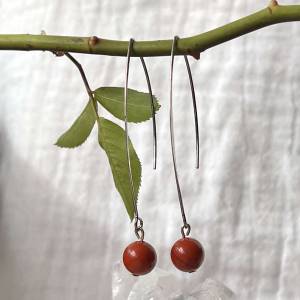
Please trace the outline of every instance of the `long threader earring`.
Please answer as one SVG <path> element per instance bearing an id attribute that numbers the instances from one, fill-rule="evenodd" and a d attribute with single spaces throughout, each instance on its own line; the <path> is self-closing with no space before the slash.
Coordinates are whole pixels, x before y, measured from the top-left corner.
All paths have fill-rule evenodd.
<path id="1" fill-rule="evenodd" d="M 204 259 L 204 250 L 200 242 L 195 239 L 188 237 L 191 231 L 191 227 L 186 218 L 183 202 L 179 181 L 176 163 L 175 143 L 174 134 L 173 105 L 173 79 L 174 57 L 175 48 L 177 43 L 178 38 L 176 35 L 173 40 L 171 54 L 171 62 L 170 85 L 170 109 L 169 113 L 170 117 L 170 128 L 171 146 L 173 165 L 178 196 L 181 212 L 183 223 L 181 230 L 182 238 L 176 241 L 172 247 L 171 252 L 171 259 L 176 268 L 184 272 L 194 272 L 200 267 Z M 195 121 L 196 137 L 196 168 L 199 168 L 199 147 L 198 126 L 196 105 L 195 98 L 194 88 L 190 69 L 187 57 L 184 56 L 186 65 L 188 72 L 192 94 Z"/>
<path id="2" fill-rule="evenodd" d="M 131 167 L 129 144 L 128 126 L 127 122 L 128 106 L 128 80 L 130 59 L 132 52 L 134 40 L 130 39 L 128 47 L 127 56 L 126 75 L 125 79 L 124 100 L 124 114 L 125 136 L 125 147 L 127 156 L 128 168 L 128 172 L 130 183 L 131 189 L 132 199 L 134 206 L 134 219 L 135 233 L 138 239 L 139 240 L 132 243 L 127 246 L 123 253 L 123 261 L 124 265 L 129 272 L 136 276 L 144 275 L 152 271 L 156 264 L 157 256 L 154 248 L 148 243 L 144 241 L 144 237 L 143 220 L 139 216 L 137 204 L 137 197 L 134 186 Z M 150 83 L 150 79 L 148 82 L 148 78 L 145 65 L 143 59 L 141 59 L 142 61 L 147 80 L 149 90 L 151 90 Z M 156 146 L 155 148 L 155 166 L 156 164 Z M 155 134 L 154 144 L 156 145 L 156 136 Z M 151 92 L 151 99 L 153 102 L 152 94 Z M 153 123 L 153 127 L 156 125 Z"/>

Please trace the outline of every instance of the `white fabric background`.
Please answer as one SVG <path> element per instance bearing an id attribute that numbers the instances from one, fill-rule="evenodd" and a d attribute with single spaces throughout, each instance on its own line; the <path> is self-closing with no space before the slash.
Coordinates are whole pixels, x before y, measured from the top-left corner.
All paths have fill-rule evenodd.
<path id="1" fill-rule="evenodd" d="M 143 180 L 140 195 L 140 211 L 144 219 L 147 240 L 156 247 L 159 257 L 158 265 L 182 277 L 183 286 L 188 282 L 199 282 L 208 277 L 221 281 L 239 295 L 237 299 L 300 299 L 300 243 L 299 239 L 300 227 L 300 117 L 300 23 L 289 23 L 266 28 L 204 52 L 200 61 L 191 60 L 198 100 L 200 125 L 200 170 L 194 170 L 194 138 L 190 92 L 183 59 L 176 58 L 174 93 L 178 163 L 188 218 L 192 226 L 192 235 L 202 241 L 206 251 L 205 263 L 199 271 L 191 275 L 182 275 L 170 264 L 169 251 L 172 244 L 180 235 L 181 221 L 171 163 L 168 123 L 169 58 L 147 59 L 154 92 L 161 99 L 162 108 L 157 118 L 159 143 L 157 172 L 152 170 L 151 123 L 130 127 L 130 133 L 143 164 Z M 106 156 L 98 147 L 95 129 L 87 142 L 77 150 L 65 150 L 52 146 L 57 138 L 75 119 L 88 100 L 78 72 L 66 58 L 57 58 L 49 53 L 0 51 L 0 58 L 0 265 L 0 298 L 4 300 L 90 300 L 111 298 L 111 272 L 113 263 L 120 259 L 124 247 L 136 238 L 120 198 L 115 189 Z M 267 1 L 214 1 L 192 0 L 157 1 L 137 0 L 43 1 L 33 0 L 21 1 L 0 1 L 0 33 L 39 33 L 43 29 L 49 34 L 88 36 L 95 35 L 107 38 L 128 40 L 131 36 L 138 40 L 171 38 L 174 34 L 188 36 L 208 30 L 256 11 L 267 5 Z M 125 58 L 75 55 L 87 70 L 87 75 L 93 88 L 106 85 L 122 87 L 124 80 Z M 139 60 L 132 59 L 130 86 L 140 90 L 147 90 Z M 298 3 L 292 0 L 280 2 L 284 4 Z"/>

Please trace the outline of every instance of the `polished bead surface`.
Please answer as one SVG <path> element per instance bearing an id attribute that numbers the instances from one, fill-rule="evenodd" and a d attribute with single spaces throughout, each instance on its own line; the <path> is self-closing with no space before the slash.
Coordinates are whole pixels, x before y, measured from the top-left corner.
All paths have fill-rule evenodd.
<path id="1" fill-rule="evenodd" d="M 154 248 L 148 243 L 144 241 L 136 241 L 127 246 L 128 247 L 124 250 L 123 257 L 123 261 L 124 265 L 129 272 L 136 276 L 144 275 L 152 271 L 156 264 L 157 256 Z"/>
<path id="2" fill-rule="evenodd" d="M 171 250 L 171 257 L 172 261 L 176 268 L 184 272 L 193 272 L 197 270 L 201 265 L 204 259 L 204 250 L 200 242 L 192 238 L 185 237 L 176 241 L 173 246 Z"/>

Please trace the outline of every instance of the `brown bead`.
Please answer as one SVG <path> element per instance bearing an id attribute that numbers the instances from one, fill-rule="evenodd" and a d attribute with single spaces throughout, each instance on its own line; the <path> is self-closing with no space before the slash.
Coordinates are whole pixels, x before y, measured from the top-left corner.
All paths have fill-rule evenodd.
<path id="1" fill-rule="evenodd" d="M 148 243 L 144 241 L 136 241 L 127 246 L 128 247 L 124 250 L 123 257 L 123 261 L 124 265 L 129 272 L 136 276 L 144 275 L 152 271 L 156 264 L 157 256 L 154 248 Z"/>
<path id="2" fill-rule="evenodd" d="M 171 250 L 171 257 L 172 261 L 176 268 L 184 272 L 193 272 L 197 270 L 201 265 L 204 259 L 204 250 L 200 242 L 196 240 L 191 238 L 186 237 L 176 241 L 173 246 Z"/>

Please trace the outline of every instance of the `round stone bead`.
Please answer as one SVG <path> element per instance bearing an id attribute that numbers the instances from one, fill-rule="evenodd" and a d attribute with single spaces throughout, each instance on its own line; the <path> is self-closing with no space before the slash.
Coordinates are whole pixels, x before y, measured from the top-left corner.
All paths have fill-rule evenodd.
<path id="1" fill-rule="evenodd" d="M 176 241 L 173 246 L 171 250 L 171 259 L 176 268 L 184 272 L 188 272 L 190 273 L 196 271 L 201 265 L 204 259 L 204 250 L 200 242 L 192 238 L 186 237 Z"/>
<path id="2" fill-rule="evenodd" d="M 154 248 L 148 243 L 144 241 L 136 241 L 126 246 L 128 247 L 124 250 L 123 257 L 123 261 L 124 265 L 129 272 L 136 276 L 144 275 L 152 271 L 156 264 L 157 256 Z"/>

